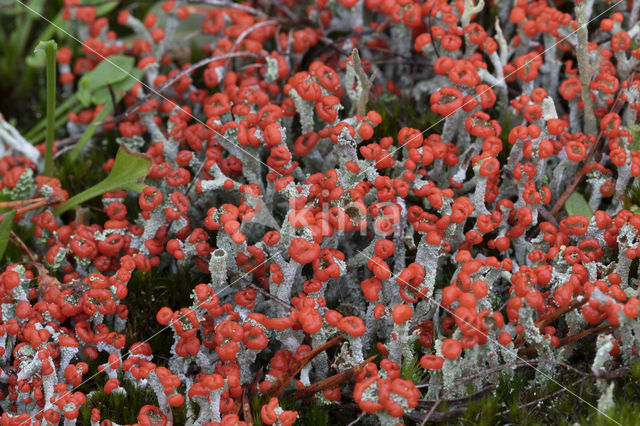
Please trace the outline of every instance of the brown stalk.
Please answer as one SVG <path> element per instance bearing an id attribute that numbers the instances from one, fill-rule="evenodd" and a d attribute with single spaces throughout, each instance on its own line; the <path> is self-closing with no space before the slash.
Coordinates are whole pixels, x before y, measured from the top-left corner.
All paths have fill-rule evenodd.
<path id="1" fill-rule="evenodd" d="M 366 366 L 370 362 L 377 357 L 377 355 L 373 355 L 361 363 L 349 369 L 340 372 L 332 376 L 310 385 L 293 393 L 292 398 L 296 400 L 308 398 L 312 396 L 317 392 L 321 392 L 339 385 L 349 380 Z"/>
<path id="2" fill-rule="evenodd" d="M 32 262 L 36 262 L 36 258 L 35 255 L 31 250 L 13 230 L 11 230 L 10 233 L 10 239 L 17 245 L 22 249 Z"/>
<path id="3" fill-rule="evenodd" d="M 560 340 L 558 347 L 561 347 L 574 342 L 583 338 L 589 335 L 614 330 L 615 326 L 608 324 L 604 324 L 599 326 L 598 326 L 570 336 L 568 336 Z M 518 356 L 523 357 L 523 356 L 534 355 L 537 353 L 537 349 L 534 346 L 523 348 L 518 351 Z"/>
<path id="4" fill-rule="evenodd" d="M 307 364 L 320 353 L 339 343 L 345 336 L 344 334 L 340 334 L 321 345 L 305 353 L 300 360 L 293 360 L 290 368 L 280 376 L 277 381 L 273 383 L 265 393 L 269 398 L 280 394 L 284 388 L 288 385 L 292 378 L 296 376 L 300 371 Z"/>
<path id="5" fill-rule="evenodd" d="M 24 200 L 17 200 L 0 202 L 0 209 L 9 208 L 22 207 L 28 204 L 29 204 L 41 201 L 45 199 L 44 197 L 39 197 L 41 198 L 36 198 Z"/>
<path id="6" fill-rule="evenodd" d="M 590 374 L 580 370 L 564 362 L 551 360 L 531 359 L 533 360 L 523 360 L 502 364 L 461 378 L 456 380 L 457 385 L 463 383 L 483 377 L 487 376 L 500 371 L 506 368 L 515 368 L 513 369 L 528 367 L 533 367 L 541 363 L 547 363 L 561 366 L 581 376 L 589 376 Z M 420 389 L 432 386 L 431 384 L 426 383 L 416 386 Z M 433 385 L 440 385 L 437 383 Z"/>
<path id="7" fill-rule="evenodd" d="M 253 422 L 250 404 L 249 401 L 248 388 L 245 388 L 242 395 L 242 409 L 243 413 L 244 421 L 248 426 L 253 426 Z"/>
<path id="8" fill-rule="evenodd" d="M 38 199 L 38 201 L 32 203 L 20 208 L 16 210 L 16 215 L 22 214 L 32 210 L 62 201 L 61 196 L 55 194 L 48 197 Z M 8 213 L 0 214 L 0 220 L 4 219 Z"/>
<path id="9" fill-rule="evenodd" d="M 586 298 L 581 301 L 573 300 L 569 305 L 557 309 L 548 317 L 542 320 L 537 321 L 535 324 L 537 328 L 541 329 L 551 324 L 563 315 L 570 311 L 580 307 L 587 302 Z M 519 335 L 514 341 L 514 347 L 517 348 L 521 346 L 524 342 L 524 335 Z"/>

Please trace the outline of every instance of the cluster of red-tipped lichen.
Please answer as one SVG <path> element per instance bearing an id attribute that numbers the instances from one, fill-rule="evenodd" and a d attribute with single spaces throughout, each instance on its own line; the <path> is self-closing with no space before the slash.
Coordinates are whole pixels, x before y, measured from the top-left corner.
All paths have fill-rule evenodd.
<path id="1" fill-rule="evenodd" d="M 593 335 L 612 347 L 592 360 L 594 370 L 613 360 L 626 363 L 636 353 L 640 219 L 628 194 L 634 178 L 640 175 L 640 154 L 632 137 L 640 105 L 640 80 L 634 70 L 640 51 L 631 49 L 637 11 L 597 4 L 600 31 L 585 49 L 594 74 L 585 88 L 576 64 L 578 25 L 567 2 L 517 1 L 515 7 L 489 5 L 503 21 L 496 25 L 473 1 L 348 0 L 310 2 L 280 1 L 266 11 L 254 9 L 249 3 L 212 7 L 169 1 L 141 17 L 122 9 L 114 20 L 96 16 L 96 8 L 65 0 L 64 19 L 83 29 L 82 47 L 71 44 L 58 50 L 59 84 L 71 90 L 79 77 L 116 53 L 134 57 L 143 77 L 123 97 L 127 113 L 104 119 L 103 130 L 123 144 L 137 145 L 153 162 L 140 195 L 120 190 L 102 194 L 105 223 L 65 222 L 50 209 L 70 196 L 57 179 L 37 176 L 38 165 L 17 155 L 0 158 L 1 189 L 10 200 L 43 199 L 36 207 L 18 209 L 14 222 L 33 229 L 31 261 L 5 265 L 1 275 L 0 374 L 3 424 L 49 424 L 75 420 L 88 397 L 76 389 L 96 373 L 108 375 L 104 393 L 125 392 L 122 380 L 153 389 L 158 401 L 139 410 L 140 425 L 172 423 L 174 407 L 186 407 L 188 423 L 232 425 L 248 421 L 247 400 L 258 398 L 263 423 L 291 425 L 299 414 L 280 405 L 314 397 L 321 405 L 350 400 L 385 424 L 399 423 L 418 406 L 418 400 L 438 388 L 461 394 L 454 379 L 517 358 L 540 356 L 564 359 Z M 197 271 L 205 282 L 194 283 L 191 306 L 166 306 L 149 313 L 174 336 L 171 360 L 156 359 L 148 342 L 127 342 L 123 331 L 129 314 L 127 295 L 132 273 L 154 269 Z M 438 117 L 416 129 L 404 124 L 391 134 L 385 133 L 394 117 L 371 109 L 370 98 L 381 106 L 389 96 L 405 98 Z M 198 54 L 214 58 L 198 69 L 174 57 L 170 44 L 181 21 L 201 17 Z M 68 115 L 71 131 L 83 130 L 104 106 L 99 105 Z M 428 391 L 400 374 L 400 366 L 420 363 Z M 585 134 L 589 113 L 597 120 L 599 134 Z M 576 213 L 571 200 L 574 192 L 589 206 Z M 327 37 L 335 30 L 354 33 L 336 41 Z M 584 110 L 584 89 L 592 97 L 593 112 Z M 131 42 L 118 41 L 127 27 L 135 35 Z M 108 359 L 92 372 L 86 362 Z M 91 423 L 101 422 L 100 410 L 92 409 Z M 479 375 L 476 387 L 496 377 Z M 111 159 L 102 166 L 108 172 L 115 162 Z"/>

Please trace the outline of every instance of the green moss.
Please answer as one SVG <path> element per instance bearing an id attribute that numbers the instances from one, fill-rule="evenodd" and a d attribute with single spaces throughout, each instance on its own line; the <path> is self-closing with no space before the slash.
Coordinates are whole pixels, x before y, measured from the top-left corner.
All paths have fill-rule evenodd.
<path id="1" fill-rule="evenodd" d="M 441 117 L 434 113 L 426 106 L 419 108 L 410 98 L 406 97 L 399 98 L 390 95 L 386 97 L 381 97 L 374 102 L 370 102 L 369 106 L 369 110 L 375 110 L 382 116 L 382 122 L 375 128 L 374 137 L 370 141 L 376 141 L 383 137 L 390 136 L 396 139 L 400 129 L 404 127 L 409 127 L 418 129 L 422 131 L 426 129 L 425 136 L 435 133 L 441 133 L 443 124 L 440 119 Z"/>
<path id="2" fill-rule="evenodd" d="M 127 381 L 122 385 L 127 393 L 112 393 L 108 395 L 103 391 L 102 387 L 94 393 L 80 409 L 79 424 L 90 424 L 91 412 L 94 408 L 100 410 L 101 419 L 107 419 L 119 424 L 130 424 L 137 423 L 137 417 L 140 410 L 144 405 L 153 405 L 157 406 L 157 399 L 151 388 L 137 388 L 131 382 Z M 174 424 L 186 424 L 186 408 L 183 406 L 178 408 L 173 409 Z"/>
<path id="3" fill-rule="evenodd" d="M 489 425 L 498 424 L 543 425 L 552 424 L 573 425 L 577 423 L 581 425 L 636 425 L 640 408 L 640 361 L 636 361 L 632 366 L 629 374 L 615 380 L 614 400 L 615 408 L 603 415 L 595 409 L 601 394 L 595 384 L 595 378 L 585 379 L 571 372 L 556 376 L 555 381 L 550 381 L 544 386 L 530 386 L 536 375 L 532 369 L 519 369 L 510 379 L 504 375 L 500 377 L 497 385 L 492 394 L 464 405 L 450 406 L 443 404 L 437 408 L 439 412 L 446 412 L 463 406 L 467 409 L 464 415 L 443 424 L 466 424 Z M 581 364 L 578 359 L 570 363 L 577 366 Z"/>
<path id="4" fill-rule="evenodd" d="M 404 359 L 400 370 L 402 379 L 411 380 L 415 384 L 420 383 L 426 374 L 428 372 L 420 365 L 418 357 L 414 358 Z M 418 348 L 416 348 L 415 353 L 420 353 Z"/>
<path id="5" fill-rule="evenodd" d="M 155 356 L 166 359 L 171 356 L 170 349 L 174 342 L 172 331 L 166 329 L 156 321 L 155 315 L 162 307 L 167 306 L 174 310 L 191 305 L 190 297 L 193 289 L 198 282 L 208 282 L 208 276 L 184 269 L 175 274 L 154 269 L 150 272 L 143 272 L 139 271 L 134 274 L 128 285 L 128 294 L 125 302 L 129 308 L 129 316 L 125 333 L 128 345 L 136 341 L 141 341 L 153 336 L 149 341 Z"/>

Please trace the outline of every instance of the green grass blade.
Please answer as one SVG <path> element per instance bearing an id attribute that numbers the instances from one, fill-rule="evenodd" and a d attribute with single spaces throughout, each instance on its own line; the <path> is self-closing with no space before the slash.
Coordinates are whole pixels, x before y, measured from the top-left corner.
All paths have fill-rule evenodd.
<path id="1" fill-rule="evenodd" d="M 57 44 L 52 40 L 40 42 L 37 49 L 44 49 L 46 56 L 46 77 L 47 101 L 46 105 L 47 109 L 47 126 L 46 145 L 44 171 L 43 174 L 46 176 L 53 176 L 53 149 L 55 134 L 55 112 L 56 90 L 56 56 Z"/>
<path id="2" fill-rule="evenodd" d="M 12 211 L 6 214 L 6 215 L 0 224 L 0 261 L 2 260 L 8 244 L 11 229 L 13 224 L 13 220 L 16 214 L 16 210 L 12 210 Z"/>
<path id="3" fill-rule="evenodd" d="M 111 104 L 106 104 L 100 112 L 96 116 L 92 121 L 80 139 L 76 144 L 74 148 L 70 153 L 70 158 L 75 161 L 98 128 L 98 123 L 102 122 L 111 112 L 113 108 Z"/>

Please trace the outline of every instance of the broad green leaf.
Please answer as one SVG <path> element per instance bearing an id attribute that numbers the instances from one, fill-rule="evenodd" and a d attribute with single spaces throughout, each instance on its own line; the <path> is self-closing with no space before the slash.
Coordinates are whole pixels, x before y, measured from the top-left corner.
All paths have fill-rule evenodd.
<path id="1" fill-rule="evenodd" d="M 130 74 L 125 76 L 123 80 L 113 83 L 111 86 L 117 100 L 121 99 L 125 95 L 127 91 L 131 89 L 135 83 L 139 81 L 142 74 L 142 70 L 135 68 L 130 71 Z M 104 86 L 94 91 L 92 94 L 90 102 L 93 104 L 104 104 L 112 102 L 111 98 L 111 94 L 108 86 Z"/>
<path id="2" fill-rule="evenodd" d="M 85 107 L 89 107 L 91 104 L 91 92 L 86 90 L 78 90 L 75 95 L 77 100 Z"/>
<path id="3" fill-rule="evenodd" d="M 120 189 L 141 192 L 146 186 L 143 182 L 152 165 L 152 160 L 150 156 L 130 150 L 121 144 L 117 153 L 113 167 L 110 173 L 104 180 L 90 188 L 74 196 L 62 204 L 53 211 L 54 215 L 59 215 L 68 210 L 88 200 L 98 196 L 106 192 Z"/>
<path id="4" fill-rule="evenodd" d="M 579 193 L 574 191 L 569 197 L 565 203 L 564 207 L 568 214 L 569 215 L 581 215 L 586 217 L 589 219 L 593 216 L 593 212 L 591 208 L 586 200 L 583 195 Z"/>
<path id="5" fill-rule="evenodd" d="M 105 87 L 109 84 L 114 84 L 126 79 L 132 71 L 134 66 L 135 60 L 133 57 L 124 55 L 111 55 L 100 63 L 92 70 L 84 74 L 80 79 L 78 83 L 78 89 L 77 98 L 86 106 L 90 106 L 87 101 L 91 99 L 91 95 L 99 89 Z"/>
<path id="6" fill-rule="evenodd" d="M 96 16 L 100 17 L 105 15 L 113 10 L 117 7 L 119 2 L 118 0 L 113 0 L 115 1 L 108 2 L 104 2 L 104 3 L 100 1 L 93 2 L 89 2 L 88 4 L 95 3 L 100 3 L 96 8 Z"/>
<path id="7" fill-rule="evenodd" d="M 10 233 L 15 215 L 17 211 L 13 210 L 8 213 L 4 218 L 0 224 L 0 261 L 2 260 L 9 240 Z"/>
<path id="8" fill-rule="evenodd" d="M 113 101 L 108 87 L 103 87 L 94 92 L 90 102 L 94 104 L 104 104 L 103 109 L 94 118 L 70 154 L 70 158 L 75 161 L 90 139 L 98 128 L 98 123 L 102 122 L 112 112 L 113 106 Z M 142 74 L 142 70 L 134 69 L 128 77 L 112 85 L 116 103 L 118 103 L 125 95 L 128 90 L 132 87 Z"/>
<path id="9" fill-rule="evenodd" d="M 108 84 L 112 84 L 125 79 L 133 68 L 135 60 L 132 56 L 120 55 L 111 55 L 102 61 L 92 70 L 83 75 L 80 79 L 78 84 L 83 89 L 93 91 Z"/>

